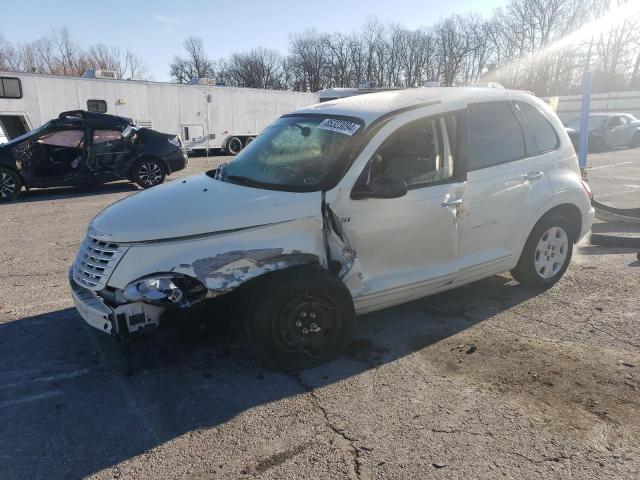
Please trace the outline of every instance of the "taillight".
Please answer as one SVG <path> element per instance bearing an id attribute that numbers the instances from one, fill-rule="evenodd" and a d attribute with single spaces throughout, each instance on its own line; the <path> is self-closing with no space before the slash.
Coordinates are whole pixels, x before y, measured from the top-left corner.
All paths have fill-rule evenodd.
<path id="1" fill-rule="evenodd" d="M 586 181 L 581 179 L 580 182 L 588 197 L 591 201 L 593 198 L 593 194 L 587 182 Z"/>

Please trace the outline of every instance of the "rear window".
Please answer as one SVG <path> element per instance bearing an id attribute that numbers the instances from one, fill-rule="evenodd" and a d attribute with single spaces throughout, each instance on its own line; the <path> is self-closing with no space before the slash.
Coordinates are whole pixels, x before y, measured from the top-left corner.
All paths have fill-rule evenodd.
<path id="1" fill-rule="evenodd" d="M 470 104 L 468 109 L 469 137 L 468 170 L 475 170 L 497 165 L 525 157 L 525 149 L 523 133 L 509 101 Z"/>
<path id="2" fill-rule="evenodd" d="M 525 119 L 532 131 L 537 145 L 537 152 L 528 152 L 529 154 L 534 153 L 543 153 L 551 151 L 557 148 L 559 143 L 558 137 L 552 125 L 543 113 L 536 107 L 528 103 L 522 102 L 516 102 Z"/>
<path id="3" fill-rule="evenodd" d="M 12 98 L 17 99 L 22 98 L 22 92 L 21 83 L 18 78 L 10 77 L 0 77 L 0 98 Z"/>

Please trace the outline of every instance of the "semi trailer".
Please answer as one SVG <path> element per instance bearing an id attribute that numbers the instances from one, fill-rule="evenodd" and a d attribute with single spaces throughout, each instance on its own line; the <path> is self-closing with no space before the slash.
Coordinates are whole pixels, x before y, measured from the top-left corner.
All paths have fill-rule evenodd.
<path id="1" fill-rule="evenodd" d="M 0 141 L 10 140 L 44 124 L 64 111 L 77 110 L 111 114 L 129 118 L 137 125 L 180 136 L 187 151 L 225 150 L 231 154 L 237 154 L 264 128 L 283 114 L 318 102 L 318 94 L 310 93 L 230 87 L 216 85 L 208 79 L 196 79 L 190 84 L 182 84 L 141 80 L 122 80 L 114 78 L 113 71 L 87 71 L 83 77 L 73 77 L 11 72 L 0 72 Z"/>

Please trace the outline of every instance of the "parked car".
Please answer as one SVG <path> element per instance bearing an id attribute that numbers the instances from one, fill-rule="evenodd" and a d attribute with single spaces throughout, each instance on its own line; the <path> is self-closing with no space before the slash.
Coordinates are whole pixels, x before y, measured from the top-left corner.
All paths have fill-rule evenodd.
<path id="1" fill-rule="evenodd" d="M 633 148 L 640 146 L 640 121 L 630 114 L 620 113 L 595 113 L 589 116 L 589 151 L 595 153 L 605 151 L 612 148 L 618 148 L 622 147 Z M 580 118 L 576 118 L 567 124 L 566 129 L 573 144 L 576 151 L 578 150 L 580 131 Z"/>
<path id="2" fill-rule="evenodd" d="M 165 134 L 149 129 L 136 127 L 129 118 L 82 111 L 69 111 L 35 129 L 0 146 L 0 200 L 13 200 L 18 196 L 22 188 L 63 186 L 102 183 L 120 179 L 129 179 L 144 189 L 163 183 L 165 176 L 186 166 L 188 159 L 179 136 Z"/>
<path id="3" fill-rule="evenodd" d="M 316 365 L 337 356 L 353 337 L 355 315 L 390 307 L 510 270 L 518 281 L 530 287 L 548 288 L 560 279 L 570 263 L 573 245 L 589 231 L 594 214 L 587 185 L 582 181 L 575 152 L 559 118 L 541 101 L 526 93 L 496 89 L 462 88 L 430 88 L 370 94 L 323 103 L 280 117 L 231 162 L 211 171 L 133 195 L 107 208 L 93 219 L 69 275 L 74 302 L 84 320 L 99 330 L 127 339 L 134 333 L 150 331 L 176 318 L 176 314 L 205 302 L 209 311 L 219 301 L 239 302 L 233 321 L 242 321 L 247 340 L 259 359 L 278 369 L 295 369 Z"/>

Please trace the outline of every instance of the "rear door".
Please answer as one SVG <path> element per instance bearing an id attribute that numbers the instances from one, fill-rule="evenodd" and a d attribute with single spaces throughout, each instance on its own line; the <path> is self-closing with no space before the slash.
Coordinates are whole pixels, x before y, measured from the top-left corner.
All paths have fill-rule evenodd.
<path id="1" fill-rule="evenodd" d="M 522 231 L 527 227 L 538 206 L 552 195 L 551 184 L 545 174 L 545 164 L 552 160 L 552 152 L 559 144 L 557 136 L 548 121 L 543 126 L 551 130 L 552 138 L 544 141 L 549 145 L 538 146 L 530 127 L 526 122 L 523 111 L 532 118 L 532 122 L 540 123 L 541 114 L 536 107 L 525 103 L 521 105 L 510 101 L 471 103 L 468 110 L 467 184 L 464 215 L 460 220 L 461 235 L 460 246 L 460 281 L 468 281 L 509 268 L 513 263 L 513 257 L 517 255 Z"/>
<path id="2" fill-rule="evenodd" d="M 124 164 L 131 152 L 130 143 L 122 137 L 122 132 L 118 129 L 99 128 L 91 130 L 91 145 L 89 151 L 87 162 L 87 166 L 90 171 L 95 173 L 102 172 L 120 172 Z"/>

